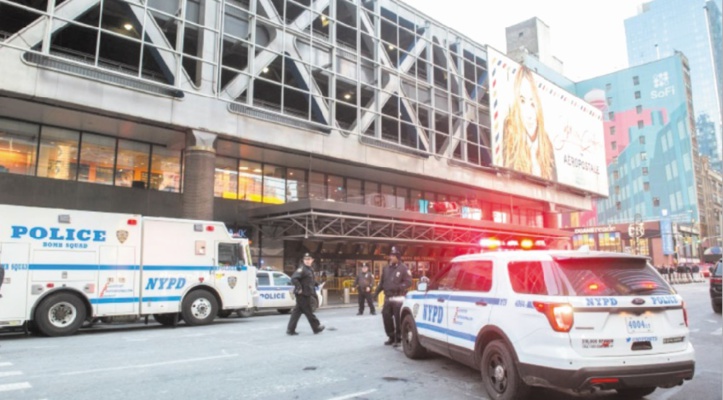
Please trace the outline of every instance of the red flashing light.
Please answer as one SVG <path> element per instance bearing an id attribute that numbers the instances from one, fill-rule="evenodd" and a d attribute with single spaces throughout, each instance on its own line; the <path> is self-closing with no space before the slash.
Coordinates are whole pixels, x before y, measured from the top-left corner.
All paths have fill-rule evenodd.
<path id="1" fill-rule="evenodd" d="M 131 226 L 136 226 L 138 221 L 135 219 L 128 219 L 127 224 Z"/>
<path id="2" fill-rule="evenodd" d="M 489 250 L 495 249 L 501 246 L 501 241 L 495 238 L 484 238 L 486 239 L 481 239 L 479 242 L 480 246 L 485 249 L 491 249 Z"/>
<path id="3" fill-rule="evenodd" d="M 210 226 L 206 226 L 206 231 L 211 232 L 215 231 L 214 230 L 214 226 L 208 225 Z"/>
<path id="4" fill-rule="evenodd" d="M 599 285 L 596 283 L 592 283 L 588 285 L 588 290 L 591 291 L 597 291 L 599 289 Z"/>
<path id="5" fill-rule="evenodd" d="M 535 301 L 533 304 L 536 310 L 545 315 L 554 331 L 559 332 L 569 332 L 574 324 L 574 313 L 571 305 L 562 303 L 548 303 Z"/>
<path id="6" fill-rule="evenodd" d="M 202 283 L 204 282 L 205 278 L 203 277 L 199 277 L 199 282 Z"/>
<path id="7" fill-rule="evenodd" d="M 49 289 L 51 289 L 55 287 L 54 283 L 47 283 L 46 286 Z"/>

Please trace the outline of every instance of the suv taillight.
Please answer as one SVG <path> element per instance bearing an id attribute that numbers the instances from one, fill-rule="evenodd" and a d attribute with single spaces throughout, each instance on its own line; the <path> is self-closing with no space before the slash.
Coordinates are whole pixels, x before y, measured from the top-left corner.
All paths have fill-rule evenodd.
<path id="1" fill-rule="evenodd" d="M 684 319 L 685 325 L 687 327 L 689 327 L 688 321 L 688 317 L 687 308 L 685 303 L 683 300 L 682 305 L 682 307 Z"/>
<path id="2" fill-rule="evenodd" d="M 721 277 L 711 277 L 710 282 L 712 286 L 714 284 L 721 285 L 723 280 Z"/>
<path id="3" fill-rule="evenodd" d="M 553 330 L 559 332 L 569 332 L 573 325 L 574 321 L 574 315 L 573 308 L 570 304 L 558 303 L 533 302 L 535 309 L 546 316 Z"/>

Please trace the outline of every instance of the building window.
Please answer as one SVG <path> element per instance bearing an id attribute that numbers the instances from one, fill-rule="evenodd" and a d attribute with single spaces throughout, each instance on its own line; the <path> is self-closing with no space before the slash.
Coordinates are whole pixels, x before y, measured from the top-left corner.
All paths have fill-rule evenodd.
<path id="1" fill-rule="evenodd" d="M 238 194 L 237 188 L 238 180 L 237 160 L 235 159 L 217 156 L 215 160 L 214 187 L 214 196 L 229 199 L 238 199 Z"/>
<path id="2" fill-rule="evenodd" d="M 644 122 L 642 120 L 638 120 L 637 123 L 638 130 L 639 129 L 643 129 L 644 127 Z"/>
<path id="3" fill-rule="evenodd" d="M 78 171 L 78 181 L 112 185 L 114 181 L 115 151 L 116 139 L 88 133 L 83 133 L 81 142 L 80 157 Z M 124 170 L 115 174 L 116 185 L 128 187 L 132 186 L 133 176 L 132 171 Z"/>
<path id="4" fill-rule="evenodd" d="M 358 179 L 348 178 L 346 180 L 347 202 L 355 204 L 364 204 L 364 200 L 362 192 L 362 181 Z"/>
<path id="5" fill-rule="evenodd" d="M 152 149 L 151 166 L 151 176 L 150 189 L 177 193 L 181 191 L 181 152 L 154 145 Z M 161 177 L 159 180 L 155 177 Z"/>
<path id="6" fill-rule="evenodd" d="M 612 85 L 609 83 L 608 82 L 605 86 L 605 90 L 608 91 L 610 91 L 612 89 Z"/>
<path id="7" fill-rule="evenodd" d="M 37 176 L 55 179 L 75 180 L 77 176 L 78 146 L 80 136 L 78 132 L 63 129 L 43 126 L 41 132 Z"/>
<path id="8" fill-rule="evenodd" d="M 239 199 L 254 202 L 262 202 L 262 185 L 263 179 L 261 163 L 242 160 L 240 160 L 238 170 L 238 187 Z"/>
<path id="9" fill-rule="evenodd" d="M 328 199 L 339 202 L 344 202 L 346 199 L 346 191 L 344 185 L 344 178 L 340 176 L 332 175 L 327 175 L 326 179 L 328 190 Z"/>
<path id="10" fill-rule="evenodd" d="M 618 252 L 622 251 L 622 245 L 621 236 L 620 232 L 604 232 L 604 233 L 598 233 L 599 250 L 603 251 L 607 251 Z"/>
<path id="11" fill-rule="evenodd" d="M 654 197 L 653 200 L 653 206 L 655 207 L 659 207 L 660 205 L 660 201 L 658 197 Z"/>
<path id="12" fill-rule="evenodd" d="M 649 182 L 644 182 L 643 184 L 643 188 L 645 192 L 649 191 L 650 186 Z"/>
<path id="13" fill-rule="evenodd" d="M 622 208 L 621 203 L 622 202 L 618 201 L 616 203 L 616 210 L 620 211 Z"/>
<path id="14" fill-rule="evenodd" d="M 643 135 L 639 136 L 639 143 L 641 144 L 645 144 L 646 140 L 645 142 L 645 136 L 641 136 Z"/>
<path id="15" fill-rule="evenodd" d="M 647 160 L 647 153 L 644 151 L 643 150 L 640 154 L 641 161 L 643 161 Z"/>
<path id="16" fill-rule="evenodd" d="M 615 126 L 611 126 L 609 131 L 611 136 L 614 136 L 616 132 L 616 130 Z"/>
<path id="17" fill-rule="evenodd" d="M 617 145 L 616 141 L 612 141 L 611 144 L 611 150 L 615 151 L 617 149 Z"/>
<path id="18" fill-rule="evenodd" d="M 639 99 L 641 98 L 641 94 L 640 91 L 635 91 L 634 93 L 634 97 L 635 99 Z"/>
<path id="19" fill-rule="evenodd" d="M 615 195 L 619 195 L 620 193 L 620 188 L 617 184 L 614 188 Z"/>
<path id="20" fill-rule="evenodd" d="M 149 171 L 150 145 L 121 139 L 118 143 L 118 152 L 116 166 L 116 186 L 130 186 L 138 188 L 145 188 L 149 187 Z M 151 179 L 158 181 L 162 180 L 162 175 L 158 176 L 153 176 Z"/>
<path id="21" fill-rule="evenodd" d="M 637 105 L 636 108 L 636 113 L 638 114 L 642 114 L 642 105 Z"/>
<path id="22" fill-rule="evenodd" d="M 619 180 L 619 172 L 618 170 L 614 170 L 613 173 L 613 179 L 617 180 L 618 178 Z"/>
<path id="23" fill-rule="evenodd" d="M 612 104 L 612 97 L 607 97 L 606 101 L 608 106 L 611 106 Z"/>
<path id="24" fill-rule="evenodd" d="M 282 204 L 286 202 L 286 181 L 285 183 L 286 172 L 284 167 L 265 164 L 263 168 L 263 203 L 276 204 Z"/>
<path id="25" fill-rule="evenodd" d="M 614 121 L 615 117 L 615 113 L 612 111 L 611 110 L 608 114 L 608 119 L 612 121 Z"/>
<path id="26" fill-rule="evenodd" d="M 308 198 L 306 171 L 299 169 L 288 168 L 286 178 L 286 200 L 290 202 Z"/>
<path id="27" fill-rule="evenodd" d="M 642 174 L 643 176 L 647 176 L 648 174 L 648 167 L 642 167 Z"/>
<path id="28" fill-rule="evenodd" d="M 638 84 L 639 86 L 639 77 L 637 76 L 633 76 L 633 84 L 637 86 Z"/>
<path id="29" fill-rule="evenodd" d="M 40 127 L 37 125 L 18 121 L 6 120 L 0 118 L 0 172 L 27 175 L 35 175 L 36 165 L 36 153 Z"/>

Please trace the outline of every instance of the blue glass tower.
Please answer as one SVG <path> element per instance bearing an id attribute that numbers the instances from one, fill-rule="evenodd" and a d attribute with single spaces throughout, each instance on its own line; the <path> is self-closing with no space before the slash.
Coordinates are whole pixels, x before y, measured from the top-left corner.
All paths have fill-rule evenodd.
<path id="1" fill-rule="evenodd" d="M 723 34 L 721 18 L 721 0 L 654 0 L 642 5 L 642 12 L 626 20 L 625 25 L 627 39 L 628 61 L 631 66 L 640 65 L 682 52 L 689 60 L 694 111 L 696 120 L 699 149 L 701 155 L 708 156 L 714 169 L 723 171 L 721 148 L 723 147 L 721 98 L 723 91 L 722 75 L 723 71 Z"/>

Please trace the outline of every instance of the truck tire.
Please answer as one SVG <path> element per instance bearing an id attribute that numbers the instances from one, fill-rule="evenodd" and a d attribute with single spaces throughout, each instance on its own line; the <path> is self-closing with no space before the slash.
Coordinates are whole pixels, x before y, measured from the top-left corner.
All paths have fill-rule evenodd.
<path id="1" fill-rule="evenodd" d="M 219 307 L 215 296 L 206 290 L 198 290 L 188 294 L 183 301 L 182 310 L 182 316 L 187 325 L 192 326 L 206 325 L 211 323 L 217 315 Z"/>
<path id="2" fill-rule="evenodd" d="M 521 400 L 527 398 L 530 393 L 530 387 L 525 384 L 518 372 L 516 364 L 506 344 L 501 340 L 494 340 L 488 344 L 485 348 L 482 356 L 480 368 L 483 385 L 489 396 L 492 400 Z"/>
<path id="3" fill-rule="evenodd" d="M 69 293 L 57 293 L 50 296 L 43 300 L 37 308 L 34 315 L 34 320 L 40 333 L 48 337 L 72 335 L 79 330 L 86 318 L 86 309 L 82 300 L 76 295 Z"/>

